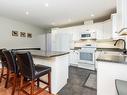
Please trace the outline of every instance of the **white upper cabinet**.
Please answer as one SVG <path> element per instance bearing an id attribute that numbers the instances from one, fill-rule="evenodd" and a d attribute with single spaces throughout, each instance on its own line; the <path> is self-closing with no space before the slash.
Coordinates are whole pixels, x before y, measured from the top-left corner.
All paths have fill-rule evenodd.
<path id="1" fill-rule="evenodd" d="M 118 23 L 117 31 L 119 31 L 123 28 L 127 27 L 127 0 L 117 0 L 117 25 Z"/>
<path id="2" fill-rule="evenodd" d="M 103 23 L 95 23 L 94 26 L 95 27 L 93 27 L 96 32 L 96 39 L 99 40 L 103 39 Z"/>
<path id="3" fill-rule="evenodd" d="M 97 39 L 98 40 L 105 40 L 113 38 L 112 37 L 112 21 L 110 19 L 103 22 L 97 23 L 94 24 L 94 25 L 96 33 Z"/>
<path id="4" fill-rule="evenodd" d="M 111 39 L 112 37 L 112 23 L 111 19 L 104 21 L 103 24 L 103 39 Z"/>
<path id="5" fill-rule="evenodd" d="M 112 36 L 113 40 L 122 39 L 124 39 L 124 36 L 120 36 L 117 29 L 118 29 L 118 23 L 119 21 L 117 17 L 117 13 L 111 15 L 112 23 Z"/>
<path id="6" fill-rule="evenodd" d="M 80 39 L 80 29 L 77 27 L 73 27 L 69 28 L 69 29 L 72 34 L 72 40 L 75 41 L 79 41 Z"/>

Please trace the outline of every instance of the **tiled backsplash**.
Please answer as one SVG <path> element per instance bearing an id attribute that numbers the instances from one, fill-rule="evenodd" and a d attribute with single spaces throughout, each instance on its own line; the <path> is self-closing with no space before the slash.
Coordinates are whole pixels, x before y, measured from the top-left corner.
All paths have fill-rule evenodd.
<path id="1" fill-rule="evenodd" d="M 111 41 L 105 40 L 101 41 L 95 40 L 82 40 L 78 41 L 74 43 L 74 47 L 82 47 L 84 45 L 89 44 L 93 44 L 97 46 L 97 47 L 106 48 L 123 48 L 123 43 L 122 42 L 118 42 L 118 43 L 115 47 L 114 45 L 115 41 L 111 40 L 113 41 L 109 40 Z"/>

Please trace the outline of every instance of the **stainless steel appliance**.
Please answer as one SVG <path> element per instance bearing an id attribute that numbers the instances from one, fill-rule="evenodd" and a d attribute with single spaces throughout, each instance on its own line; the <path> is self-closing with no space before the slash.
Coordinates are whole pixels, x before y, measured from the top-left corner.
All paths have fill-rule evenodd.
<path id="1" fill-rule="evenodd" d="M 81 33 L 80 38 L 81 39 L 96 39 L 96 32 L 93 30 L 86 30 L 85 32 Z"/>
<path id="2" fill-rule="evenodd" d="M 94 45 L 86 45 L 82 47 L 79 53 L 79 61 L 78 66 L 81 67 L 88 69 L 90 69 L 94 70 L 95 68 L 95 54 L 96 46 Z"/>

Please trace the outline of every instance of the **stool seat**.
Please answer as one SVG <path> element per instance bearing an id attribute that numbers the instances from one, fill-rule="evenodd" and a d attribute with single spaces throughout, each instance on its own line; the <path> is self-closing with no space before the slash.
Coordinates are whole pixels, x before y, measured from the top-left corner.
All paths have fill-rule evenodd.
<path id="1" fill-rule="evenodd" d="M 34 79 L 35 79 L 44 75 L 48 73 L 49 72 L 51 72 L 51 67 L 43 66 L 45 65 L 41 65 L 37 64 L 39 65 L 35 65 L 35 74 Z"/>

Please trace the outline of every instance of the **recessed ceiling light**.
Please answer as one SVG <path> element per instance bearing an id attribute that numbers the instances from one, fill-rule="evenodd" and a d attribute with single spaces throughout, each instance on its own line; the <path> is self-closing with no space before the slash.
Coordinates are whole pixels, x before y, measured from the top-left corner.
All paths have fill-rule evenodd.
<path id="1" fill-rule="evenodd" d="M 46 8 L 47 7 L 50 5 L 47 3 L 44 4 Z"/>
<path id="2" fill-rule="evenodd" d="M 54 21 L 53 23 L 52 21 L 51 25 L 55 25 Z"/>
<path id="3" fill-rule="evenodd" d="M 94 17 L 96 15 L 92 14 L 91 13 L 91 17 Z"/>
<path id="4" fill-rule="evenodd" d="M 24 13 L 27 15 L 29 15 L 29 12 L 27 11 Z"/>
<path id="5" fill-rule="evenodd" d="M 68 18 L 68 22 L 71 22 L 73 20 L 69 19 Z"/>

